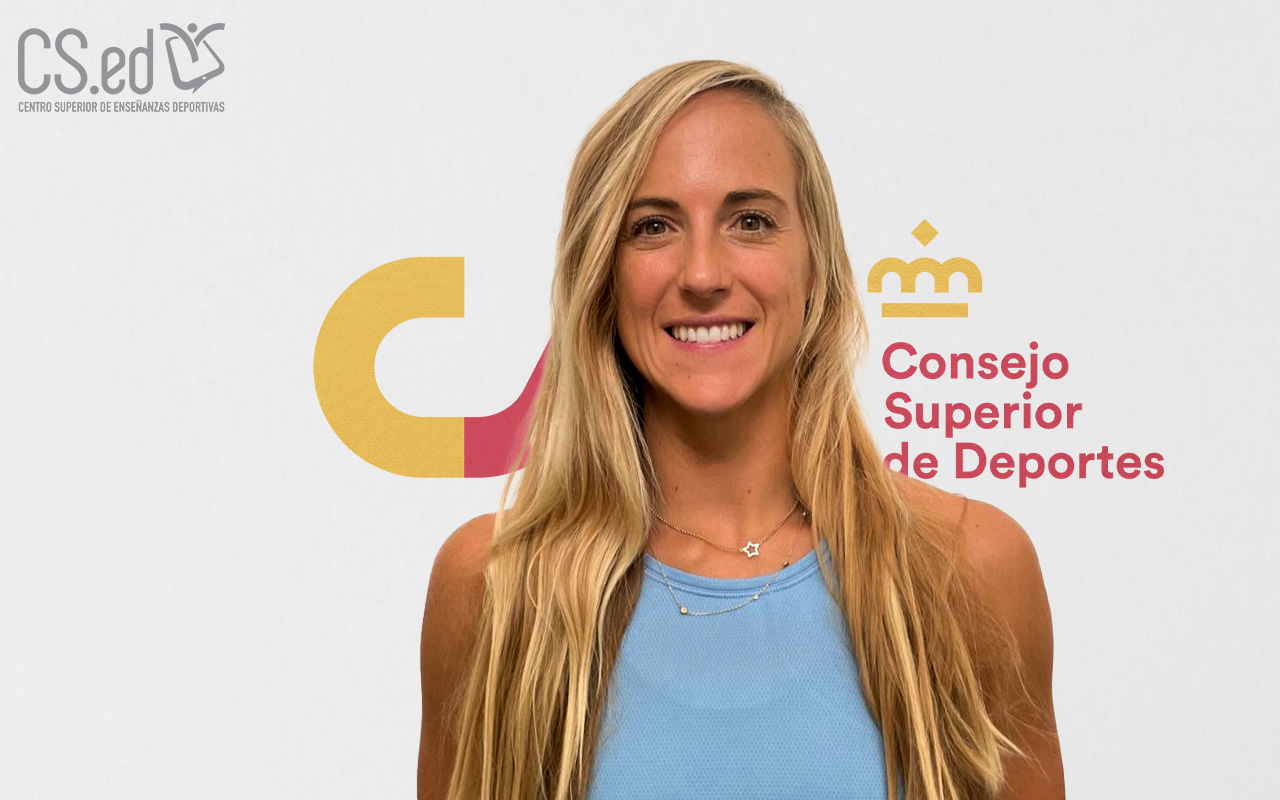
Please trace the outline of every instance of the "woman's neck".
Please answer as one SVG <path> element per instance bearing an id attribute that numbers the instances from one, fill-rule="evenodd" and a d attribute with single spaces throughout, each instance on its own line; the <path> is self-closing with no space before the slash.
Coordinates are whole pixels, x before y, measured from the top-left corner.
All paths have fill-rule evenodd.
<path id="1" fill-rule="evenodd" d="M 646 406 L 644 431 L 654 465 L 658 487 L 656 512 L 672 523 L 724 546 L 739 547 L 749 538 L 757 541 L 774 529 L 796 502 L 790 467 L 788 408 L 785 399 L 766 401 L 714 417 L 692 414 L 675 404 L 654 402 Z M 692 539 L 659 523 L 650 540 L 665 538 Z M 786 522 L 794 524 L 800 516 L 798 511 Z"/>

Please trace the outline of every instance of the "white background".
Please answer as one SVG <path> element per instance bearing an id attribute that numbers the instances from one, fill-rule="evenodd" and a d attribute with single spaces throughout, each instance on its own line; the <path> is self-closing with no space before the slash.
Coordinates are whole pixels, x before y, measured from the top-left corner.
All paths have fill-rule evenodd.
<path id="1" fill-rule="evenodd" d="M 494 414 L 518 395 L 547 339 L 553 250 L 568 169 L 579 141 L 595 118 L 645 72 L 674 61 L 708 57 L 744 61 L 776 77 L 807 113 L 832 171 L 858 280 L 880 257 L 963 256 L 977 262 L 987 284 L 965 320 L 882 320 L 871 297 L 872 348 L 860 391 L 885 449 L 903 440 L 882 422 L 885 394 L 899 388 L 922 400 L 1017 401 L 1021 388 L 1008 381 L 888 381 L 878 365 L 885 344 L 906 339 L 925 352 L 1025 352 L 1030 340 L 1071 359 L 1068 377 L 1036 388 L 1034 399 L 1085 403 L 1076 430 L 969 432 L 987 451 L 1160 451 L 1167 471 L 1161 480 L 956 480 L 941 434 L 915 431 L 910 442 L 945 456 L 937 484 L 1000 506 L 1035 540 L 1054 611 L 1055 700 L 1072 798 L 1262 796 L 1273 792 L 1265 764 L 1277 749 L 1274 475 L 1277 211 L 1280 14 L 1275 3 L 845 4 L 792 8 L 776 2 L 597 5 L 386 3 L 350 4 L 7 3 L 0 19 L 9 76 L 0 143 L 0 753 L 0 795 L 15 798 L 412 797 L 419 727 L 418 636 L 429 568 L 442 538 L 470 517 L 496 508 L 501 479 L 410 479 L 379 471 L 347 450 L 328 427 L 315 396 L 311 363 L 319 325 L 340 293 L 362 274 L 397 257 L 466 256 L 466 319 L 408 321 L 387 337 L 376 362 L 381 390 L 404 412 L 441 416 Z M 161 22 L 227 23 L 209 38 L 227 69 L 193 96 L 176 91 L 161 60 L 149 99 L 223 100 L 222 114 L 20 114 L 14 54 L 22 30 L 80 28 L 95 55 L 111 44 L 131 51 Z M 941 232 L 925 250 L 908 233 L 925 217 Z"/>

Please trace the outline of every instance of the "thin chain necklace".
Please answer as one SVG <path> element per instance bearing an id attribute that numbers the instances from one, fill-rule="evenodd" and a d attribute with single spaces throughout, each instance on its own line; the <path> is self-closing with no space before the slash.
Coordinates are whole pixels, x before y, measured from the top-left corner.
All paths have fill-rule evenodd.
<path id="1" fill-rule="evenodd" d="M 722 545 L 711 541 L 696 533 L 679 528 L 655 512 L 654 516 L 670 528 L 687 535 L 700 539 L 718 549 L 728 552 L 744 552 L 747 558 L 752 558 L 759 555 L 759 547 L 765 543 L 781 528 L 794 512 L 800 501 L 798 497 L 787 514 L 769 534 L 759 542 L 749 540 L 742 548 L 736 548 Z M 803 510 L 802 516 L 808 517 L 808 510 Z"/>
<path id="2" fill-rule="evenodd" d="M 767 591 L 770 586 L 781 573 L 781 571 L 791 564 L 790 560 L 799 531 L 793 537 L 791 545 L 781 569 L 777 572 L 771 575 L 763 587 L 753 593 L 751 597 L 737 604 L 721 609 L 710 611 L 692 611 L 686 606 L 680 603 L 675 594 L 662 562 L 654 558 L 660 569 L 668 591 L 680 614 L 688 616 L 708 616 L 717 615 L 734 611 L 760 599 Z"/>

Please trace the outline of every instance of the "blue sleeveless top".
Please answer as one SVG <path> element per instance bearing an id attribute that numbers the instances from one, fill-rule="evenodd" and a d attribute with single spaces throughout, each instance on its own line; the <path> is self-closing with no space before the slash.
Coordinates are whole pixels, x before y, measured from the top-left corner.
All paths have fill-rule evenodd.
<path id="1" fill-rule="evenodd" d="M 587 800 L 694 798 L 701 800 L 801 799 L 886 800 L 882 737 L 865 703 L 851 645 L 839 608 L 825 587 L 815 550 L 776 573 L 766 593 L 740 609 L 713 616 L 682 616 L 666 585 L 656 559 L 646 552 L 643 584 L 635 611 L 622 640 L 603 717 Z M 663 564 L 679 603 L 694 611 L 718 610 L 746 600 L 769 580 L 769 576 L 727 579 L 695 575 Z M 829 552 L 822 541 L 822 553 L 830 565 Z"/>

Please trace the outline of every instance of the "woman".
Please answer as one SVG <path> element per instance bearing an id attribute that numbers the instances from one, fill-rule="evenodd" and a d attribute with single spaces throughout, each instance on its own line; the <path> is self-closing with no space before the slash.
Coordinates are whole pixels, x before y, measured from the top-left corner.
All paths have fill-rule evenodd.
<path id="1" fill-rule="evenodd" d="M 665 67 L 642 79 L 595 124 L 579 150 L 568 185 L 553 285 L 553 331 L 523 453 L 528 456 L 513 507 L 466 523 L 443 544 L 431 574 L 422 638 L 424 719 L 419 768 L 419 798 L 809 797 L 1052 798 L 1064 795 L 1050 691 L 1052 648 L 1048 606 L 1033 547 L 1018 525 L 996 509 L 899 476 L 885 469 L 856 402 L 853 375 L 867 336 L 828 173 L 806 121 L 770 78 L 739 64 L 699 60 Z"/>

